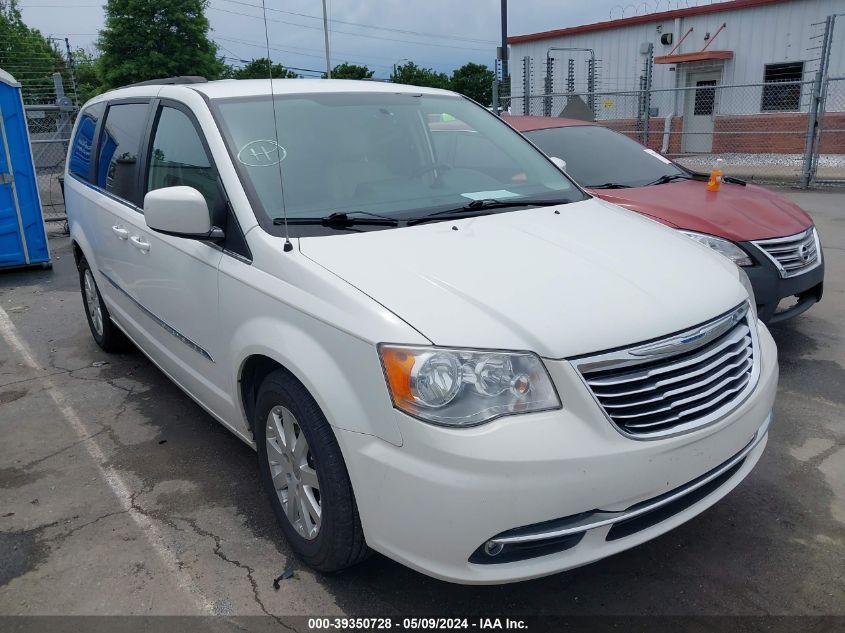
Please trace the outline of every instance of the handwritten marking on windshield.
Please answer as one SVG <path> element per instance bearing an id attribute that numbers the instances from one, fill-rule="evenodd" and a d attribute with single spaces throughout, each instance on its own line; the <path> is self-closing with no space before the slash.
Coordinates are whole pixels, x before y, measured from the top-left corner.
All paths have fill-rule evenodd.
<path id="1" fill-rule="evenodd" d="M 285 148 L 278 144 L 275 140 L 269 139 L 261 139 L 252 141 L 244 145 L 237 154 L 237 158 L 240 163 L 250 167 L 263 167 L 276 165 L 284 160 L 287 155 Z"/>

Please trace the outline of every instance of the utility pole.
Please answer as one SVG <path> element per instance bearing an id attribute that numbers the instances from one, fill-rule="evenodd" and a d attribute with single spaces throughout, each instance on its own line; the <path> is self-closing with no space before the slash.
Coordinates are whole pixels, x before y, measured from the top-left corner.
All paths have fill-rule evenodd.
<path id="1" fill-rule="evenodd" d="M 69 42 L 69 38 L 64 38 L 68 60 L 68 65 L 70 76 L 74 105 L 78 107 L 78 96 L 75 78 L 75 63 L 71 46 Z"/>
<path id="2" fill-rule="evenodd" d="M 326 2 L 326 0 L 322 0 L 324 34 L 326 62 L 326 75 L 328 79 L 332 78 L 331 70 L 330 51 L 329 37 L 328 20 Z"/>
<path id="3" fill-rule="evenodd" d="M 507 0 L 501 0 L 501 53 L 502 75 L 502 81 L 507 82 L 509 74 L 508 69 L 508 60 L 507 27 Z"/>

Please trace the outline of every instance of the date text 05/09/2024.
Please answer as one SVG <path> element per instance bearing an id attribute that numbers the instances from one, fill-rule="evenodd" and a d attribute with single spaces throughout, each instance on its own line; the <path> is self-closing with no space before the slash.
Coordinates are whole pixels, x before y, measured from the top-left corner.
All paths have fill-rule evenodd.
<path id="1" fill-rule="evenodd" d="M 308 628 L 315 631 L 320 630 L 445 630 L 449 629 L 466 630 L 524 630 L 529 628 L 524 620 L 507 618 L 472 618 L 412 617 L 400 619 L 374 617 L 370 618 L 363 617 L 353 618 L 308 618 Z"/>

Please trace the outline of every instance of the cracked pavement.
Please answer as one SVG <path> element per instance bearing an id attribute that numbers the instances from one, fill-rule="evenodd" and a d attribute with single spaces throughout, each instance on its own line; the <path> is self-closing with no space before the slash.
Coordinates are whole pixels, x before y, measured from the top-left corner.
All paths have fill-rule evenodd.
<path id="1" fill-rule="evenodd" d="M 769 445 L 758 467 L 732 494 L 699 517 L 656 540 L 590 566 L 545 579 L 501 587 L 460 587 L 429 579 L 377 555 L 353 569 L 330 577 L 311 572 L 292 556 L 258 484 L 255 453 L 205 413 L 137 351 L 113 356 L 99 351 L 88 331 L 67 236 L 50 237 L 55 269 L 0 272 L 0 304 L 34 357 L 33 367 L 0 336 L 0 614 L 217 614 L 222 616 L 488 614 L 491 609 L 513 615 L 778 614 L 845 614 L 845 277 L 845 193 L 787 191 L 788 195 L 811 212 L 819 227 L 828 267 L 824 301 L 796 320 L 772 329 L 780 350 L 781 383 Z M 271 582 L 290 564 L 296 572 L 275 591 Z M 63 412 L 70 407 L 80 422 L 71 425 Z"/>

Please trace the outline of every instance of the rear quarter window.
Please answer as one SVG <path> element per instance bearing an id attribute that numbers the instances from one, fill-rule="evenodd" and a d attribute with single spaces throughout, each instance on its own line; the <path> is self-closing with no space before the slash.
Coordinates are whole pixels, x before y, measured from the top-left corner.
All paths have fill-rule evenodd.
<path id="1" fill-rule="evenodd" d="M 91 171 L 95 139 L 94 138 L 98 122 L 103 116 L 105 109 L 105 103 L 98 103 L 84 109 L 80 115 L 70 152 L 68 167 L 70 173 L 88 182 L 92 182 L 92 175 Z"/>

